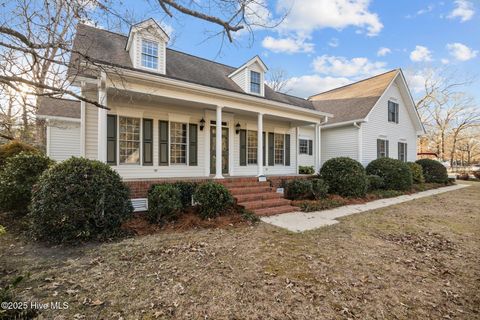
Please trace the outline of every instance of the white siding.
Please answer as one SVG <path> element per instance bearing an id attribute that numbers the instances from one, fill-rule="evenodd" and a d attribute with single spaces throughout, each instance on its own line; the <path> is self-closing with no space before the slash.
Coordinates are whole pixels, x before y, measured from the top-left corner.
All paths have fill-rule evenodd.
<path id="1" fill-rule="evenodd" d="M 315 139 L 314 137 L 315 133 L 313 127 L 299 127 L 299 139 L 308 139 L 313 141 L 313 144 L 315 143 Z M 312 152 L 312 155 L 304 154 L 299 154 L 298 157 L 299 166 L 313 166 L 315 165 L 315 161 L 314 152 Z M 315 145 L 312 146 L 315 150 Z M 298 147 L 298 143 L 297 141 L 297 145 Z"/>
<path id="2" fill-rule="evenodd" d="M 363 146 L 363 155 L 362 164 L 366 165 L 373 160 L 377 158 L 377 147 L 376 140 L 379 138 L 389 140 L 389 157 L 398 159 L 398 142 L 407 142 L 407 153 L 408 161 L 416 161 L 417 142 L 416 131 L 413 123 L 406 108 L 405 102 L 395 82 L 384 94 L 370 114 L 368 118 L 368 122 L 362 124 L 363 138 L 362 136 Z M 388 122 L 388 101 L 391 100 L 399 104 L 399 123 Z"/>
<path id="3" fill-rule="evenodd" d="M 333 128 L 322 128 L 321 133 L 321 164 L 330 159 L 336 157 L 349 157 L 353 159 L 358 160 L 358 129 L 352 125 L 348 126 Z"/>
<path id="4" fill-rule="evenodd" d="M 97 128 L 98 124 L 98 108 L 92 105 L 87 104 L 85 113 L 86 117 L 85 130 L 85 153 L 86 158 L 91 159 L 98 159 L 98 143 L 97 145 L 98 137 L 98 132 Z"/>
<path id="5" fill-rule="evenodd" d="M 246 68 L 236 74 L 231 78 L 240 88 L 246 92 L 247 92 L 247 70 Z"/>
<path id="6" fill-rule="evenodd" d="M 65 122 L 49 125 L 49 134 L 47 138 L 49 139 L 48 148 L 48 154 L 51 159 L 58 161 L 62 161 L 67 159 L 73 156 L 80 156 L 80 128 L 79 123 L 74 123 Z"/>
<path id="7" fill-rule="evenodd" d="M 260 65 L 256 62 L 247 67 L 244 67 L 241 71 L 234 75 L 231 79 L 245 92 L 257 95 L 264 96 L 264 90 L 265 92 L 264 85 L 265 77 L 264 72 Z M 260 73 L 260 94 L 250 92 L 250 71 L 254 71 Z"/>

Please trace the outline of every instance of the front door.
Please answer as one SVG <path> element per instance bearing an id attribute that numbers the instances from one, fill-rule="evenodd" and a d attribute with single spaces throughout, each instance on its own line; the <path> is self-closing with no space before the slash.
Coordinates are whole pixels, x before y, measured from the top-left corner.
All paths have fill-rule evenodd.
<path id="1" fill-rule="evenodd" d="M 229 150 L 228 146 L 229 136 L 229 132 L 228 128 L 222 127 L 222 174 L 228 174 L 229 168 L 228 164 L 229 162 Z M 216 174 L 216 128 L 218 127 L 212 125 L 210 131 L 210 174 Z"/>

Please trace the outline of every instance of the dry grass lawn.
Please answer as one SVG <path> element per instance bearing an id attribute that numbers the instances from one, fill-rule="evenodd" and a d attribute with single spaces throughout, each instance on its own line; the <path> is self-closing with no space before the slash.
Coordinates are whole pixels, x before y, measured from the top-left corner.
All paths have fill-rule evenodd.
<path id="1" fill-rule="evenodd" d="M 16 274 L 30 273 L 30 277 L 18 289 L 22 301 L 68 301 L 69 309 L 61 311 L 43 311 L 39 318 L 52 319 L 220 319 L 480 319 L 480 183 L 471 183 L 472 187 L 345 218 L 339 224 L 302 234 L 294 234 L 262 223 L 234 228 L 166 232 L 103 244 L 92 244 L 74 248 L 50 247 L 26 242 L 22 237 L 11 232 L 0 239 L 0 275 L 4 280 Z"/>

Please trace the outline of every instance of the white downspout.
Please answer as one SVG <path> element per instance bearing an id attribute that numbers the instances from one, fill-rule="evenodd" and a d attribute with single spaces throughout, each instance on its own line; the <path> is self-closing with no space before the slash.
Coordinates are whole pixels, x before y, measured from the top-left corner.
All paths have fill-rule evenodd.
<path id="1" fill-rule="evenodd" d="M 354 122 L 353 124 L 357 129 L 358 127 L 358 142 L 357 140 L 358 145 L 357 148 L 358 148 L 357 152 L 358 156 L 358 161 L 363 164 L 363 132 L 362 128 L 361 123 Z"/>

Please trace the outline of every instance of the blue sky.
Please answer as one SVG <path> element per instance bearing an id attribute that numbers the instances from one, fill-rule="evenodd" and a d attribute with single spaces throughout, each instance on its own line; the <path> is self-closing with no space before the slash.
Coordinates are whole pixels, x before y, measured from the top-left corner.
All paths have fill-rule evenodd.
<path id="1" fill-rule="evenodd" d="M 271 70 L 284 69 L 289 76 L 289 93 L 303 97 L 395 68 L 401 67 L 409 78 L 414 96 L 419 94 L 419 87 L 428 70 L 440 70 L 445 67 L 450 72 L 456 72 L 458 77 L 469 76 L 478 79 L 465 90 L 480 102 L 480 0 L 435 1 L 412 1 L 324 0 L 271 0 L 265 3 L 269 10 L 262 7 L 255 8 L 263 20 L 271 23 L 280 17 L 285 9 L 290 9 L 289 15 L 279 27 L 272 29 L 255 29 L 253 44 L 248 33 L 244 32 L 236 36 L 235 44 L 224 43 L 220 53 L 221 37 L 205 40 L 211 32 L 218 31 L 217 27 L 196 19 L 178 14 L 176 19 L 166 18 L 153 0 L 148 4 L 141 5 L 141 1 L 127 0 L 123 9 L 128 8 L 139 18 L 154 17 L 172 30 L 175 40 L 169 47 L 237 67 L 258 53 Z"/>

